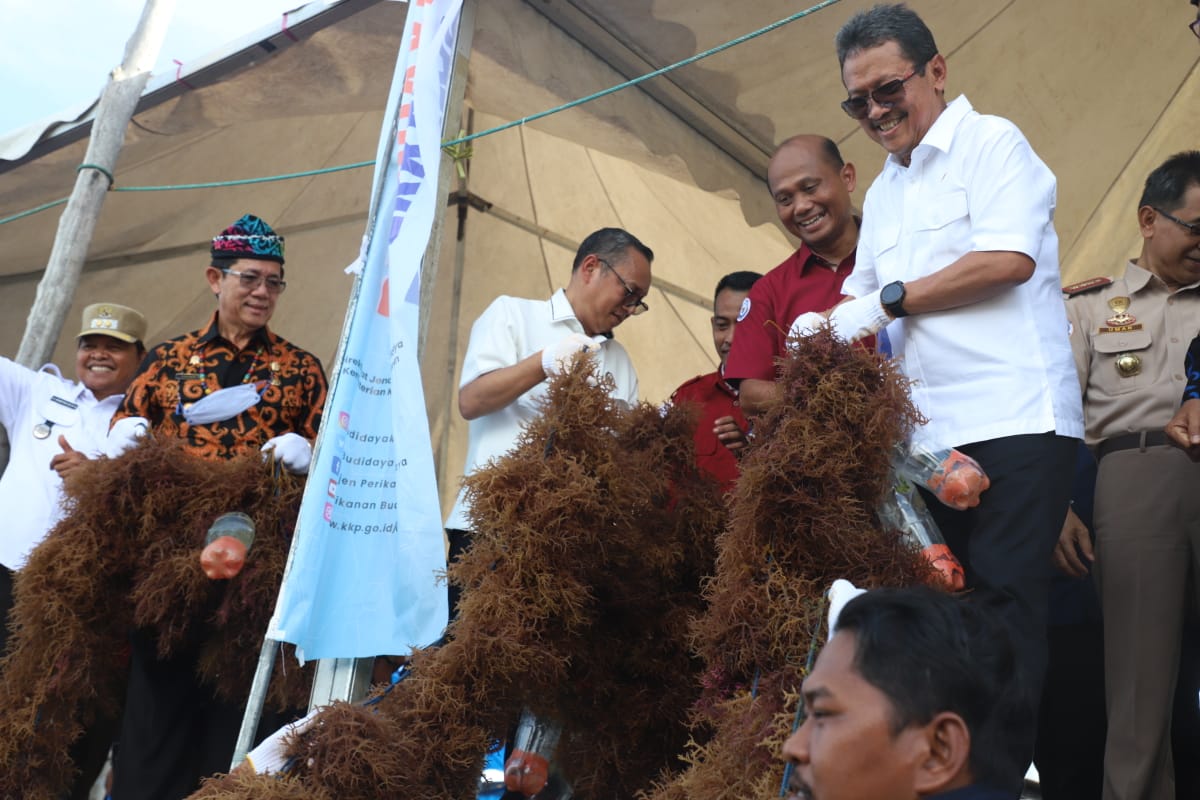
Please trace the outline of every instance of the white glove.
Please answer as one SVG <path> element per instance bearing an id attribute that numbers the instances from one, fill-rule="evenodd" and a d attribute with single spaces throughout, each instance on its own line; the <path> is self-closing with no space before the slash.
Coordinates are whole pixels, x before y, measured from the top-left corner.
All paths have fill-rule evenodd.
<path id="1" fill-rule="evenodd" d="M 810 335 L 814 333 L 822 326 L 826 323 L 826 317 L 819 312 L 811 311 L 800 315 L 795 319 L 791 325 L 788 338 L 793 338 Z"/>
<path id="2" fill-rule="evenodd" d="M 866 591 L 855 586 L 846 579 L 835 579 L 828 592 L 829 605 L 828 618 L 828 638 L 831 638 L 836 631 L 838 619 L 843 608 L 848 602 Z"/>
<path id="3" fill-rule="evenodd" d="M 275 459 L 286 469 L 293 474 L 307 474 L 309 469 L 312 455 L 312 447 L 308 440 L 293 431 L 269 439 L 261 448 L 265 462 L 273 452 Z"/>
<path id="4" fill-rule="evenodd" d="M 117 458 L 137 445 L 141 438 L 145 436 L 149 429 L 149 424 L 147 419 L 140 417 L 129 417 L 121 419 L 114 423 L 107 436 L 103 449 L 104 454 L 110 458 Z"/>
<path id="5" fill-rule="evenodd" d="M 592 354 L 599 352 L 603 343 L 608 338 L 601 335 L 589 337 L 581 333 L 571 333 L 554 345 L 543 350 L 541 358 L 543 370 L 548 378 L 560 373 L 569 366 L 576 355 L 581 353 Z"/>
<path id="6" fill-rule="evenodd" d="M 886 326 L 892 320 L 880 303 L 878 291 L 864 297 L 854 299 L 841 304 L 834 309 L 829 320 L 834 333 L 842 340 L 851 343 L 875 334 Z"/>

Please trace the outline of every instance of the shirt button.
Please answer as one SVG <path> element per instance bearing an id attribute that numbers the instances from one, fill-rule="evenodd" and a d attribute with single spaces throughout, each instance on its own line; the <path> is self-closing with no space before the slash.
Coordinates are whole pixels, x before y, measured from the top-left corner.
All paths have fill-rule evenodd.
<path id="1" fill-rule="evenodd" d="M 1173 376 L 1175 381 L 1184 381 L 1185 379 L 1183 375 L 1181 374 L 1177 374 Z"/>
<path id="2" fill-rule="evenodd" d="M 1176 337 L 1173 337 L 1169 340 L 1173 343 L 1178 343 L 1179 341 L 1180 340 Z"/>

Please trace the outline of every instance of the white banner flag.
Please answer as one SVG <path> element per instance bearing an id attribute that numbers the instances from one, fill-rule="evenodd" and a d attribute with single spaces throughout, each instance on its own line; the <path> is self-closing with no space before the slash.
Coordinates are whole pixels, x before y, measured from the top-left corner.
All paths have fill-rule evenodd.
<path id="1" fill-rule="evenodd" d="M 437 195 L 441 132 L 454 57 L 461 0 L 414 0 L 410 4 L 376 164 L 374 220 L 340 358 L 333 375 L 332 393 L 302 502 L 293 554 L 267 636 L 295 644 L 302 659 L 351 658 L 403 653 L 439 638 L 447 621 L 446 587 L 436 577 L 445 567 L 442 522 L 417 352 L 420 270 L 437 209 L 445 203 Z"/>

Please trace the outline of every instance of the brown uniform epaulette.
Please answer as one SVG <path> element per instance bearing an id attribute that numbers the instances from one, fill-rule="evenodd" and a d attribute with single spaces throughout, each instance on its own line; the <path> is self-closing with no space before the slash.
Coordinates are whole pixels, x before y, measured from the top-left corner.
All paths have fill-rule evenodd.
<path id="1" fill-rule="evenodd" d="M 1083 281 L 1062 287 L 1061 291 L 1068 296 L 1072 296 L 1084 293 L 1113 283 L 1113 279 L 1108 277 L 1095 277 Z"/>

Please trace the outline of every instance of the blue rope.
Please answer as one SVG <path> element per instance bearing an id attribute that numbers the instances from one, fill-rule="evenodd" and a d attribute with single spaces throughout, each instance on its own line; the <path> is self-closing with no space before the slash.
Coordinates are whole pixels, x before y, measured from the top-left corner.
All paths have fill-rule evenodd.
<path id="1" fill-rule="evenodd" d="M 769 25 L 675 63 L 593 94 L 517 120 L 479 132 L 444 142 L 442 148 L 450 148 L 573 108 L 636 85 L 688 65 L 775 30 L 819 11 L 841 0 L 822 0 L 822 2 Z M 332 167 L 264 177 L 173 185 L 114 187 L 112 174 L 102 170 L 108 177 L 111 191 L 124 192 L 144 192 L 220 188 L 301 178 L 366 167 L 376 164 L 373 160 Z M 0 219 L 0 226 L 66 203 L 68 198 L 61 198 L 31 209 Z M 101 169 L 95 165 L 86 164 L 79 167 Z"/>
<path id="2" fill-rule="evenodd" d="M 541 112 L 498 126 L 443 143 L 443 147 L 451 147 L 493 134 L 573 108 L 639 84 L 677 69 L 686 66 L 782 27 L 819 11 L 841 0 L 822 0 L 822 2 L 769 25 L 697 54 L 691 57 L 606 89 L 548 110 Z"/>
<path id="3" fill-rule="evenodd" d="M 806 660 L 805 675 L 810 674 L 815 660 L 820 633 L 828 610 L 828 593 L 822 596 L 819 612 L 814 627 Z M 789 761 L 785 766 L 780 787 L 779 797 L 786 797 L 789 782 L 795 766 Z M 797 731 L 806 717 L 804 704 L 802 697 L 798 702 L 791 730 L 793 734 Z"/>

